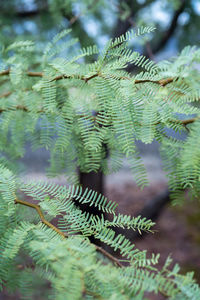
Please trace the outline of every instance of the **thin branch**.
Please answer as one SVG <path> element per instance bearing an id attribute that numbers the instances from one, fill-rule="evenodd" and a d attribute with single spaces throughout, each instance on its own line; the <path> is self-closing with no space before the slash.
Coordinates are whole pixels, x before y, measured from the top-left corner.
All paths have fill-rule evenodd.
<path id="1" fill-rule="evenodd" d="M 168 84 L 173 82 L 174 80 L 174 78 L 165 78 L 167 79 L 153 80 L 148 79 L 140 80 L 135 80 L 135 84 L 145 83 L 146 82 L 150 82 L 158 84 L 164 87 L 165 86 Z"/>
<path id="2" fill-rule="evenodd" d="M 29 77 L 43 77 L 44 76 L 42 72 L 34 72 L 28 71 L 27 74 Z"/>
<path id="3" fill-rule="evenodd" d="M 12 93 L 13 92 L 10 91 L 6 92 L 0 95 L 0 98 L 5 98 L 11 95 Z"/>
<path id="4" fill-rule="evenodd" d="M 34 77 L 43 77 L 44 76 L 42 72 L 35 72 L 27 71 L 26 74 L 27 76 Z M 11 74 L 10 73 L 10 69 L 6 69 L 8 70 L 4 70 L 0 72 L 0 76 L 3 76 Z"/>
<path id="5" fill-rule="evenodd" d="M 101 252 L 102 254 L 112 261 L 119 267 L 123 267 L 123 266 L 117 258 L 113 256 L 105 250 L 99 246 L 95 245 L 97 251 Z"/>
<path id="6" fill-rule="evenodd" d="M 6 109 L 0 108 L 0 114 L 4 112 L 11 111 L 20 110 L 26 112 L 31 112 L 26 106 L 18 105 L 15 107 L 8 108 Z M 177 123 L 181 125 L 187 126 L 189 124 L 193 123 L 200 118 L 197 117 L 195 118 L 194 118 L 183 120 L 179 120 L 173 119 L 175 120 L 170 120 L 171 123 Z M 97 117 L 90 115 L 92 116 L 88 116 L 83 114 L 78 114 L 77 117 L 82 118 L 86 118 L 95 122 Z M 44 109 L 39 109 L 41 110 L 36 111 L 36 113 L 46 113 Z M 155 122 L 157 123 L 153 123 L 152 125 L 157 125 L 161 123 L 159 122 Z M 142 124 L 137 122 L 136 123 L 140 126 L 142 126 Z M 1 95 L 0 97 L 1 99 Z"/>
<path id="7" fill-rule="evenodd" d="M 65 75 L 65 74 L 54 77 L 51 81 L 56 81 L 64 79 L 71 79 L 76 78 L 85 81 L 86 83 L 90 80 L 96 77 L 100 77 L 104 78 L 106 77 L 102 74 L 100 73 L 96 73 L 88 77 L 83 76 L 79 77 L 76 75 Z M 174 78 L 164 78 L 166 79 L 155 80 L 147 79 L 135 80 L 134 82 L 135 84 L 139 84 L 143 83 L 150 82 L 158 84 L 162 86 L 165 86 L 170 83 L 174 81 Z M 27 76 L 32 77 L 42 77 L 45 75 L 41 72 L 37 72 L 27 71 L 26 74 Z M 10 69 L 8 69 L 0 72 L 0 76 L 9 75 L 10 71 Z M 131 79 L 133 78 L 121 76 L 123 77 L 117 77 L 117 79 L 122 80 L 133 80 Z"/>
<path id="8" fill-rule="evenodd" d="M 194 122 L 198 119 L 200 118 L 192 118 L 190 119 L 183 120 L 177 121 L 180 123 L 184 125 L 186 125 L 190 124 Z"/>
<path id="9" fill-rule="evenodd" d="M 15 201 L 16 204 L 19 204 L 30 207 L 36 210 L 42 222 L 43 223 L 52 229 L 60 235 L 65 238 L 66 237 L 64 233 L 61 231 L 55 226 L 46 220 L 43 214 L 39 205 L 30 203 L 29 202 L 20 200 L 16 198 Z"/>
<path id="10" fill-rule="evenodd" d="M 88 77 L 85 76 L 77 77 L 77 75 L 59 75 L 50 80 L 51 81 L 58 81 L 64 79 L 69 79 L 76 78 L 82 80 L 86 83 L 96 77 L 106 78 L 103 74 L 99 73 L 96 73 Z M 177 80 L 178 79 L 170 78 L 167 78 L 158 80 L 144 79 L 139 79 L 134 81 L 134 84 L 141 84 L 149 82 L 152 83 L 158 84 L 163 87 L 171 83 L 175 80 Z M 172 120 L 173 122 L 177 122 L 186 126 L 187 125 L 197 120 L 197 118 L 191 118 L 193 119 L 181 120 Z M 36 72 L 28 71 L 27 70 L 26 75 L 30 77 L 42 77 L 45 75 L 41 72 Z M 18 105 L 14 109 L 18 110 L 22 110 L 26 112 L 29 112 L 28 108 L 24 106 Z M 10 69 L 5 70 L 0 72 L 0 76 L 2 76 L 9 75 L 10 71 Z M 9 96 L 13 92 L 9 91 L 0 95 L 0 98 L 4 98 Z M 123 76 L 116 79 L 120 80 L 132 80 L 132 78 Z M 5 111 L 11 110 L 13 109 L 1 109 L 0 107 L 0 113 L 1 113 Z M 39 113 L 43 113 L 46 111 L 42 110 L 40 110 L 36 112 Z"/>
<path id="11" fill-rule="evenodd" d="M 50 228 L 56 232 L 63 237 L 66 238 L 69 236 L 67 235 L 60 230 L 55 226 L 46 220 L 43 214 L 39 205 L 35 204 L 33 204 L 27 201 L 23 201 L 16 198 L 15 201 L 16 204 L 19 204 L 30 207 L 36 210 L 42 222 L 43 223 Z M 97 251 L 101 253 L 105 256 L 115 264 L 119 267 L 123 267 L 123 266 L 118 259 L 113 256 L 112 255 L 102 248 L 96 245 L 94 245 Z"/>
<path id="12" fill-rule="evenodd" d="M 55 226 L 46 220 L 43 214 L 39 205 L 30 203 L 30 202 L 20 200 L 16 198 L 15 201 L 16 204 L 19 204 L 30 207 L 36 210 L 42 222 L 43 223 L 47 226 L 53 230 L 58 234 L 64 238 L 65 238 L 69 237 L 61 231 Z M 120 268 L 122 268 L 124 267 L 119 260 L 104 249 L 97 245 L 93 244 L 98 252 L 99 252 L 109 259 L 111 261 Z M 166 297 L 167 296 L 163 291 L 159 290 L 160 293 Z M 170 280 L 169 278 L 168 280 Z"/>

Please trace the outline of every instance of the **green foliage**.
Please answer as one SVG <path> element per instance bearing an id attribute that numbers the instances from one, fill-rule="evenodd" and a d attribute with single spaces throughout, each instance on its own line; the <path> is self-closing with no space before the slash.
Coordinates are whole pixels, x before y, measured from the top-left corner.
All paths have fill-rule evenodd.
<path id="1" fill-rule="evenodd" d="M 1 219 L 0 226 L 1 236 L 0 243 L 1 247 L 0 266 L 0 273 L 1 285 L 6 285 L 10 292 L 17 290 L 23 295 L 23 299 L 31 299 L 34 294 L 35 282 L 40 281 L 41 286 L 50 283 L 52 287 L 48 289 L 48 299 L 144 299 L 144 292 L 161 293 L 173 299 L 199 299 L 200 291 L 191 274 L 181 275 L 176 264 L 172 270 L 169 269 L 170 257 L 160 271 L 155 267 L 158 262 L 159 255 L 147 256 L 146 251 L 140 251 L 122 235 L 116 235 L 110 227 L 117 226 L 130 228 L 141 231 L 150 231 L 154 223 L 148 220 L 128 216 L 116 215 L 114 211 L 116 204 L 112 202 L 113 210 L 107 199 L 94 201 L 94 192 L 82 192 L 78 189 L 68 188 L 53 184 L 39 183 L 27 183 L 17 180 L 7 168 L 1 166 L 0 189 L 0 199 Z M 59 216 L 58 228 L 64 232 L 66 237 L 59 235 L 53 228 L 49 228 L 40 221 L 25 220 L 25 216 L 22 212 L 18 198 L 20 191 L 32 198 L 31 202 L 24 202 L 25 204 L 33 202 L 39 204 L 44 213 L 45 219 L 52 220 Z M 115 250 L 119 251 L 129 264 L 127 267 L 116 263 L 112 256 L 103 257 L 104 252 L 98 252 L 100 248 L 90 243 L 87 237 L 92 234 Z M 103 214 L 99 217 L 88 215 L 74 204 L 74 199 L 80 202 L 86 201 L 102 210 L 107 210 L 111 215 L 112 221 L 104 220 Z M 24 259 L 23 264 L 19 264 L 20 253 L 29 260 Z"/>
<path id="2" fill-rule="evenodd" d="M 24 299 L 31 299 L 34 289 L 34 282 L 40 281 L 44 284 L 51 283 L 48 299 L 145 299 L 145 292 L 162 293 L 172 300 L 185 299 L 199 300 L 200 291 L 191 274 L 181 275 L 177 265 L 170 271 L 168 260 L 160 271 L 157 267 L 158 255 L 147 256 L 146 251 L 140 251 L 122 234 L 116 235 L 113 228 L 118 227 L 151 232 L 154 223 L 141 217 L 136 218 L 115 213 L 116 204 L 93 191 L 83 190 L 77 186 L 68 187 L 40 182 L 24 182 L 17 179 L 20 171 L 12 172 L 12 162 L 16 169 L 15 160 L 24 155 L 26 142 L 30 142 L 33 150 L 43 147 L 49 149 L 51 156 L 47 173 L 52 176 L 63 173 L 76 183 L 77 176 L 76 171 L 77 167 L 83 172 L 100 171 L 106 173 L 116 171 L 120 168 L 124 157 L 129 161 L 132 172 L 138 185 L 142 187 L 147 184 L 146 172 L 136 145 L 136 140 L 147 144 L 156 139 L 161 145 L 164 167 L 168 174 L 173 199 L 177 202 L 182 202 L 185 189 L 189 189 L 193 196 L 199 198 L 200 185 L 199 150 L 198 133 L 200 129 L 199 114 L 199 71 L 197 65 L 200 59 L 200 51 L 193 47 L 186 47 L 176 59 L 156 64 L 137 52 L 130 50 L 128 41 L 155 30 L 152 26 L 139 29 L 136 33 L 132 31 L 107 43 L 102 51 L 93 46 L 79 50 L 76 46 L 77 39 L 71 39 L 70 31 L 66 30 L 57 35 L 47 46 L 42 56 L 38 46 L 29 41 L 15 42 L 10 46 L 1 49 L 2 67 L 0 74 L 1 83 L 0 108 L 0 201 L 0 231 L 1 235 L 0 282 L 11 291 L 18 289 L 24 295 Z M 121 257 L 129 262 L 129 267 L 123 267 L 120 262 L 89 241 L 91 235 L 120 253 Z M 86 203 L 97 208 L 101 213 L 100 217 L 84 212 L 75 203 Z M 26 213 L 22 210 L 21 205 L 29 206 L 26 211 L 34 208 L 37 213 L 34 218 L 26 218 Z M 126 68 L 133 63 L 139 70 L 137 74 L 130 74 Z M 20 255 L 29 257 L 32 266 L 24 260 L 23 265 L 19 268 Z M 16 197 L 22 197 L 21 190 L 30 202 L 23 202 Z M 54 218 L 59 219 L 56 227 L 50 223 Z M 111 216 L 107 221 L 104 216 L 105 212 Z M 169 130 L 178 135 L 170 137 Z M 180 140 L 180 134 L 184 135 L 184 139 Z M 92 58 L 88 63 L 86 57 Z M 39 206 L 30 203 L 36 202 Z"/>
<path id="3" fill-rule="evenodd" d="M 73 183 L 77 182 L 76 170 L 77 165 L 81 171 L 87 172 L 101 170 L 105 173 L 116 171 L 121 167 L 122 158 L 127 156 L 135 181 L 142 187 L 147 184 L 146 173 L 136 146 L 135 141 L 139 140 L 145 143 L 150 143 L 155 139 L 163 145 L 163 155 L 167 164 L 166 168 L 169 173 L 171 189 L 175 191 L 191 186 L 194 193 L 198 193 L 199 189 L 197 179 L 199 175 L 198 166 L 199 148 L 195 138 L 198 131 L 199 99 L 199 72 L 196 66 L 200 59 L 200 51 L 194 47 L 186 47 L 174 61 L 164 61 L 156 64 L 138 53 L 129 49 L 128 40 L 136 38 L 141 35 L 154 31 L 153 27 L 139 28 L 137 32 L 130 31 L 124 36 L 109 41 L 102 52 L 95 46 L 80 50 L 75 50 L 72 45 L 77 41 L 70 39 L 70 30 L 65 30 L 56 36 L 47 46 L 39 63 L 38 51 L 34 50 L 32 42 L 16 42 L 1 51 L 4 58 L 2 74 L 1 119 L 1 153 L 16 158 L 24 155 L 24 146 L 27 141 L 31 142 L 33 149 L 45 147 L 51 151 L 50 165 L 47 171 L 49 175 L 53 176 L 63 173 L 70 177 Z M 186 140 L 181 142 L 176 138 L 171 139 L 166 133 L 166 128 L 187 135 Z M 185 125 L 178 116 L 196 115 L 195 121 Z M 138 74 L 130 74 L 125 69 L 130 63 L 140 68 Z M 94 62 L 84 63 L 85 56 L 93 57 Z M 4 81 L 4 70 L 8 70 L 10 80 Z M 176 164 L 170 163 L 171 158 L 175 159 L 174 154 L 178 160 Z M 108 152 L 110 160 L 106 159 Z M 39 64 L 43 67 L 42 73 Z M 189 126 L 191 130 L 187 133 Z"/>

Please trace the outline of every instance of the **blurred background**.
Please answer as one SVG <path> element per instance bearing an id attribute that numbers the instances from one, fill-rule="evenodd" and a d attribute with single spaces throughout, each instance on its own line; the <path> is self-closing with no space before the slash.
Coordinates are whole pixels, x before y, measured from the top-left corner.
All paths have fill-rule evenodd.
<path id="1" fill-rule="evenodd" d="M 126 0 L 122 1 L 110 0 L 85 0 L 81 1 L 67 0 L 0 0 L 0 40 L 5 46 L 16 40 L 28 39 L 38 41 L 40 47 L 50 41 L 55 34 L 65 28 L 72 28 L 71 36 L 79 38 L 78 48 L 96 44 L 102 49 L 109 39 L 119 36 L 127 31 L 143 25 L 154 25 L 157 30 L 142 41 L 134 42 L 131 47 L 153 60 L 158 61 L 176 56 L 186 45 L 199 45 L 200 37 L 200 0 Z M 135 233 L 127 232 L 127 235 L 139 248 L 161 253 L 161 264 L 170 253 L 175 262 L 181 263 L 184 271 L 195 270 L 196 279 L 200 282 L 200 204 L 187 202 L 183 207 L 171 207 L 170 202 L 166 175 L 162 170 L 162 164 L 159 153 L 159 144 L 155 142 L 150 145 L 138 144 L 139 149 L 148 173 L 149 181 L 149 186 L 141 190 L 135 184 L 126 161 L 119 172 L 105 176 L 101 174 L 96 175 L 96 187 L 90 183 L 91 176 L 83 175 L 81 181 L 85 184 L 105 194 L 111 199 L 119 203 L 118 212 L 134 215 L 141 214 L 156 221 L 156 233 L 139 236 Z M 45 179 L 45 169 L 48 165 L 49 153 L 44 148 L 33 153 L 27 144 L 27 151 L 21 162 L 27 167 L 25 177 L 30 178 Z M 5 293 L 0 295 L 0 299 L 18 299 L 17 297 L 9 298 Z M 61 177 L 53 180 L 62 184 L 66 181 Z M 137 70 L 130 68 L 129 72 L 136 72 Z M 163 299 L 156 296 L 151 299 Z"/>

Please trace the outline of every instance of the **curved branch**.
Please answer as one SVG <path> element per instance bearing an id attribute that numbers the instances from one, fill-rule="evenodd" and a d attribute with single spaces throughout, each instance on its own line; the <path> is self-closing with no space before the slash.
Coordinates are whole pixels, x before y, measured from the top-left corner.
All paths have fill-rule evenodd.
<path id="1" fill-rule="evenodd" d="M 63 237 L 66 238 L 69 236 L 65 234 L 55 226 L 46 220 L 43 214 L 39 205 L 35 204 L 33 204 L 27 201 L 23 201 L 16 198 L 15 201 L 16 204 L 19 204 L 30 207 L 36 210 L 42 222 L 43 223 L 50 228 Z M 117 258 L 113 256 L 105 250 L 99 246 L 95 245 L 94 245 L 97 251 L 101 253 L 115 264 L 119 267 L 123 267 L 123 266 Z"/>
<path id="2" fill-rule="evenodd" d="M 20 200 L 16 198 L 15 201 L 16 204 L 19 204 L 30 207 L 36 210 L 42 222 L 43 223 L 52 229 L 60 235 L 64 237 L 64 238 L 66 237 L 64 233 L 61 231 L 55 226 L 46 220 L 43 214 L 39 205 L 30 203 L 29 202 Z"/>

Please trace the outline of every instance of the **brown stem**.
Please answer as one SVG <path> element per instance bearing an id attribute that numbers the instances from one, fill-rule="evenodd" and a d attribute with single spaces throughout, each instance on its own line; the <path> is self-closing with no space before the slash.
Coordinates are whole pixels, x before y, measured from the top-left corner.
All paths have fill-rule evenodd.
<path id="1" fill-rule="evenodd" d="M 170 120 L 170 122 L 175 123 L 181 124 L 185 126 L 187 126 L 189 124 L 193 123 L 200 118 L 197 117 L 195 118 L 194 118 L 183 120 Z M 20 105 L 18 105 L 18 106 L 10 108 L 5 109 L 1 108 L 0 109 L 0 114 L 7 111 L 21 110 L 25 112 L 30 112 L 28 108 L 24 106 Z M 77 115 L 77 117 L 81 118 L 85 117 L 86 118 L 92 119 L 94 121 L 97 119 L 95 118 L 97 117 L 93 116 L 88 117 L 90 116 L 81 115 Z M 41 109 L 36 112 L 37 113 L 45 113 L 45 110 Z M 157 122 L 151 125 L 157 125 L 161 123 L 159 122 Z M 143 126 L 141 125 L 143 124 L 139 123 L 140 126 Z M 0 97 L 1 99 L 1 95 Z"/>
<path id="2" fill-rule="evenodd" d="M 20 200 L 16 198 L 15 201 L 16 204 L 19 204 L 30 207 L 36 210 L 42 222 L 43 223 L 55 231 L 60 235 L 64 237 L 64 238 L 66 237 L 65 234 L 52 224 L 46 220 L 43 214 L 39 205 L 30 203 L 29 202 Z"/>
<path id="3" fill-rule="evenodd" d="M 51 81 L 56 81 L 64 79 L 77 78 L 86 82 L 86 83 L 90 80 L 96 77 L 100 77 L 105 78 L 105 77 L 103 74 L 99 73 L 95 73 L 89 77 L 81 76 L 82 77 L 77 77 L 77 75 L 65 75 L 65 74 L 54 77 Z M 174 78 L 168 78 L 164 79 L 156 80 L 147 79 L 135 80 L 134 84 L 139 84 L 143 83 L 150 82 L 158 84 L 162 86 L 165 86 L 170 83 L 174 81 Z M 32 77 L 42 77 L 45 75 L 41 72 L 37 72 L 27 71 L 26 74 L 27 76 Z M 10 71 L 10 69 L 8 69 L 0 72 L 0 76 L 9 75 Z M 131 80 L 131 78 L 122 76 L 116 79 L 123 80 Z"/>
<path id="4" fill-rule="evenodd" d="M 123 266 L 117 258 L 113 256 L 105 250 L 99 246 L 97 245 L 95 245 L 97 251 L 100 252 L 110 260 L 114 262 L 118 267 L 123 267 Z"/>
<path id="5" fill-rule="evenodd" d="M 64 238 L 66 238 L 69 236 L 61 231 L 55 226 L 46 220 L 43 214 L 39 205 L 30 203 L 29 202 L 20 200 L 16 198 L 15 201 L 16 204 L 19 204 L 33 208 L 36 210 L 42 222 L 47 226 L 53 230 Z M 104 255 L 106 257 L 116 265 L 121 268 L 123 268 L 124 267 L 119 260 L 115 257 L 99 246 L 98 245 L 94 245 L 97 251 Z M 166 293 L 160 290 L 159 291 L 162 295 L 166 297 L 167 295 Z M 168 280 L 170 280 L 169 277 Z"/>
<path id="6" fill-rule="evenodd" d="M 42 72 L 35 72 L 27 71 L 27 75 L 31 77 L 43 77 L 44 76 Z"/>
<path id="7" fill-rule="evenodd" d="M 174 78 L 165 78 L 167 79 L 153 80 L 148 79 L 140 80 L 135 80 L 135 84 L 139 84 L 149 82 L 158 84 L 164 87 L 165 86 L 170 83 L 174 81 Z"/>
<path id="8" fill-rule="evenodd" d="M 69 236 L 65 234 L 61 231 L 55 226 L 46 220 L 43 214 L 39 205 L 35 204 L 33 204 L 27 201 L 23 201 L 16 198 L 15 201 L 16 204 L 19 204 L 30 207 L 36 210 L 42 222 L 43 223 L 50 228 L 56 232 L 63 237 L 66 238 Z M 102 248 L 96 245 L 94 245 L 97 251 L 101 253 L 105 256 L 115 264 L 119 267 L 123 267 L 123 266 L 118 259 L 113 256 L 105 250 Z"/>
<path id="9" fill-rule="evenodd" d="M 180 121 L 181 124 L 186 125 L 190 124 L 196 121 L 198 118 L 190 118 L 192 119 L 188 119 Z"/>
<path id="10" fill-rule="evenodd" d="M 12 94 L 12 93 L 13 92 L 10 91 L 6 92 L 0 95 L 0 98 L 5 98 Z"/>

